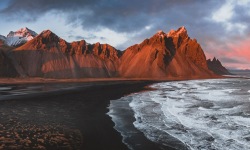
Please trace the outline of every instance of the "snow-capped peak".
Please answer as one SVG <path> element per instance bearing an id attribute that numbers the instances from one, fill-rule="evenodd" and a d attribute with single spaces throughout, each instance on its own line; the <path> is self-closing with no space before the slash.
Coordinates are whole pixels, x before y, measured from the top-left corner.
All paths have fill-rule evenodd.
<path id="1" fill-rule="evenodd" d="M 13 36 L 18 37 L 24 37 L 22 38 L 26 37 L 28 41 L 29 40 L 30 40 L 34 38 L 37 34 L 37 33 L 31 30 L 26 27 L 24 28 L 22 28 L 18 30 L 15 32 L 11 31 L 7 36 L 7 38 L 10 37 L 15 37 Z"/>
<path id="2" fill-rule="evenodd" d="M 16 46 L 26 43 L 26 42 L 32 40 L 36 35 L 37 37 L 37 33 L 31 30 L 26 27 L 24 28 L 22 28 L 14 32 L 12 31 L 10 31 L 6 38 L 5 43 L 10 46 Z"/>

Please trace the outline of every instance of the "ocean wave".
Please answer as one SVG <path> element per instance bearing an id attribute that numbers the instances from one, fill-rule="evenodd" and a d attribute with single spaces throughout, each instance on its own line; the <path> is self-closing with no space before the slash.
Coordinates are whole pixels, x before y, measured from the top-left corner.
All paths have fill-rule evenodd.
<path id="1" fill-rule="evenodd" d="M 164 145 L 169 145 L 177 149 L 182 149 L 184 144 L 189 149 L 225 149 L 225 147 L 230 150 L 250 149 L 250 114 L 249 109 L 250 105 L 249 98 L 249 89 L 250 81 L 241 79 L 213 79 L 211 80 L 201 80 L 179 81 L 160 83 L 158 83 L 151 86 L 157 90 L 130 95 L 130 101 L 126 101 L 133 112 L 135 120 L 133 123 L 134 127 L 141 131 L 150 140 L 156 143 Z"/>

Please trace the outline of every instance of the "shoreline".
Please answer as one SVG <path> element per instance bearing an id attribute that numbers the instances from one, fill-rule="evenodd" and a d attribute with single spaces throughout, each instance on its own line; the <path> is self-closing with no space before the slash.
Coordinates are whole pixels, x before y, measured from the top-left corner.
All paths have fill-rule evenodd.
<path id="1" fill-rule="evenodd" d="M 109 79 L 104 81 L 104 80 L 98 80 L 83 82 L 58 82 L 58 80 L 54 80 L 53 82 L 39 82 L 25 83 L 26 86 L 47 84 L 52 85 L 56 83 L 59 85 L 67 85 L 71 84 L 77 87 L 70 89 L 60 89 L 44 92 L 40 92 L 24 95 L 11 96 L 0 101 L 1 102 L 4 113 L 8 112 L 6 117 L 0 114 L 0 118 L 8 121 L 14 119 L 21 124 L 26 124 L 27 122 L 30 126 L 37 125 L 41 125 L 42 130 L 44 124 L 49 125 L 52 127 L 60 125 L 60 129 L 71 131 L 74 133 L 82 133 L 77 136 L 82 138 L 82 143 L 80 148 L 73 147 L 73 149 L 87 149 L 93 150 L 97 149 L 100 150 L 104 149 L 117 150 L 115 149 L 124 150 L 129 148 L 122 142 L 122 137 L 118 131 L 114 128 L 115 124 L 107 114 L 109 111 L 108 107 L 111 100 L 115 100 L 127 95 L 138 92 L 142 92 L 148 90 L 153 90 L 149 85 L 160 82 L 168 82 L 169 80 L 126 80 L 119 80 L 121 79 L 113 80 Z M 156 149 L 159 148 L 157 144 L 152 142 L 141 135 L 141 140 L 152 148 Z M 23 84 L 23 82 L 15 83 L 11 82 L 6 85 L 16 85 Z M 56 148 L 50 145 L 41 145 L 47 148 Z M 9 123 L 3 121 L 1 125 L 5 126 Z M 40 108 L 42 113 L 36 111 Z M 5 132 L 12 132 L 11 129 Z M 16 110 L 16 112 L 12 112 L 12 110 Z M 20 114 L 25 114 L 22 116 L 18 115 Z M 64 134 L 70 134 L 69 132 Z M 32 130 L 28 128 L 27 130 Z"/>
<path id="2" fill-rule="evenodd" d="M 7 133 L 12 133 L 13 128 L 8 127 L 10 121 L 15 120 L 21 127 L 13 125 L 15 129 L 24 128 L 29 132 L 38 132 L 29 126 L 39 126 L 38 130 L 44 130 L 59 133 L 62 129 L 64 132 L 60 134 L 64 138 L 56 136 L 58 141 L 67 139 L 71 133 L 74 134 L 78 133 L 76 137 L 82 138 L 81 143 L 82 141 L 81 147 L 74 147 L 71 142 L 75 140 L 68 139 L 69 146 L 74 149 L 82 149 L 93 150 L 97 149 L 124 150 L 128 149 L 126 145 L 122 141 L 122 137 L 119 132 L 114 129 L 115 125 L 107 114 L 109 110 L 108 107 L 110 100 L 114 100 L 135 92 L 146 90 L 146 86 L 157 82 L 153 81 L 116 81 L 118 82 L 104 81 L 106 82 L 88 83 L 88 86 L 84 86 L 68 91 L 60 91 L 55 92 L 38 94 L 39 96 L 35 94 L 30 96 L 26 95 L 19 97 L 11 97 L 6 100 L 0 101 L 3 113 L 0 116 L 1 125 L 6 128 L 2 132 L 6 133 L 6 137 L 2 137 L 6 140 L 8 140 Z M 48 148 L 55 149 L 54 145 L 48 144 L 49 142 L 41 144 L 33 137 L 24 137 L 27 138 L 32 139 L 28 147 L 29 148 L 35 148 L 34 146 L 39 145 Z M 15 146 L 18 148 L 28 148 L 16 141 L 13 145 L 9 144 L 9 146 Z M 21 134 L 18 129 L 15 133 Z M 52 128 L 47 129 L 47 125 Z M 59 125 L 58 129 L 54 127 Z M 84 85 L 87 83 L 82 83 L 80 84 Z M 147 142 L 153 144 L 149 140 Z M 11 147 L 3 147 L 7 149 Z M 38 133 L 33 133 L 37 136 Z M 66 132 L 65 131 L 72 131 L 70 132 Z M 46 137 L 47 133 L 45 133 Z"/>
<path id="3" fill-rule="evenodd" d="M 210 79 L 233 78 L 234 77 L 225 76 L 221 76 L 217 75 L 219 76 L 209 77 L 173 77 L 155 78 L 123 78 L 119 77 L 115 78 L 86 78 L 64 79 L 46 78 L 35 77 L 21 78 L 0 78 L 0 84 L 35 84 L 44 83 L 48 84 L 53 83 L 84 83 L 101 82 L 105 82 L 124 81 L 137 81 L 162 82 L 172 81 L 191 80 Z"/>

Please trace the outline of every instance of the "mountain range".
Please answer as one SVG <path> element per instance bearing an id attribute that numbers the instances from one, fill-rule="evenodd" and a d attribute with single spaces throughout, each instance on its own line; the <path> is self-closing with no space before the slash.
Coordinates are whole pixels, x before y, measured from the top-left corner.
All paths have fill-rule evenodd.
<path id="1" fill-rule="evenodd" d="M 168 33 L 160 31 L 148 39 L 146 39 L 141 43 L 129 47 L 123 51 L 118 50 L 110 45 L 97 43 L 93 44 L 89 44 L 84 40 L 72 42 L 70 43 L 59 37 L 50 30 L 46 30 L 38 34 L 27 28 L 23 28 L 15 32 L 11 31 L 7 36 L 0 36 L 0 76 L 5 77 L 33 77 L 56 78 L 105 78 L 112 77 L 135 78 L 191 78 L 208 78 L 217 76 L 219 68 L 223 67 L 221 64 L 215 63 L 211 66 L 211 62 L 206 60 L 206 57 L 200 45 L 196 39 L 191 39 L 188 35 L 187 31 L 184 26 L 176 30 L 172 30 Z"/>

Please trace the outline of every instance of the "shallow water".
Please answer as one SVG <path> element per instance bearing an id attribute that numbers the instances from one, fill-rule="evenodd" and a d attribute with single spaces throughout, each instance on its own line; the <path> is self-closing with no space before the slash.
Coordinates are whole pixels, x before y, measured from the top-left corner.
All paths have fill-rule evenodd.
<path id="1" fill-rule="evenodd" d="M 83 85 L 79 83 L 54 83 L 52 84 L 40 83 L 38 84 L 0 84 L 0 100 L 4 100 L 18 97 L 23 96 L 34 94 L 45 94 L 50 92 L 50 93 L 59 91 L 63 91 L 73 90 L 82 87 L 86 87 L 90 85 L 87 83 L 83 84 Z"/>
<path id="2" fill-rule="evenodd" d="M 135 119 L 135 121 L 129 125 L 134 127 L 145 135 L 150 140 L 161 145 L 167 145 L 179 149 L 225 149 L 237 150 L 238 149 L 250 149 L 250 79 L 212 79 L 208 80 L 200 80 L 180 81 L 160 83 L 152 85 L 151 87 L 157 90 L 146 92 L 133 94 L 115 101 L 111 101 L 109 114 L 116 125 L 116 130 L 120 132 L 123 137 L 125 143 L 132 149 L 136 149 L 135 144 L 141 144 L 137 143 L 129 142 L 133 135 L 134 132 L 129 128 L 124 128 L 121 125 L 126 113 L 133 115 Z M 120 112 L 119 109 L 123 109 L 128 106 L 127 111 Z M 117 106 L 122 103 L 122 105 Z"/>

